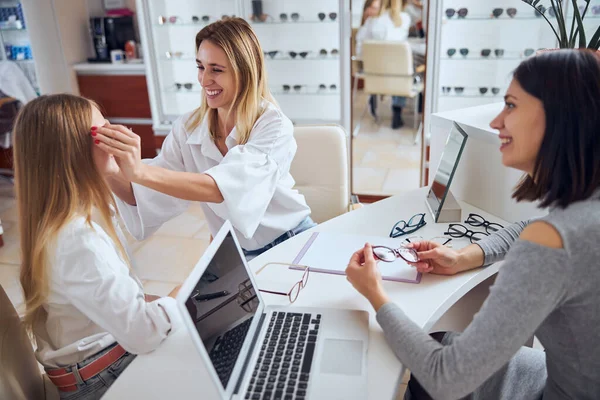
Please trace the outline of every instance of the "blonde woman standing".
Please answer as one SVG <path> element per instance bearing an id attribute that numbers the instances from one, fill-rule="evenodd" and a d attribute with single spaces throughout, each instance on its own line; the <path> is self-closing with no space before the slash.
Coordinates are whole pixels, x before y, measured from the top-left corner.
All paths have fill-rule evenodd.
<path id="1" fill-rule="evenodd" d="M 382 0 L 381 8 L 378 16 L 374 17 L 368 18 L 365 23 L 359 30 L 356 37 L 356 54 L 360 59 L 362 56 L 362 45 L 365 40 L 406 41 L 408 37 L 411 24 L 411 18 L 409 14 L 404 11 L 407 4 L 407 0 Z M 392 108 L 393 114 L 392 125 L 392 129 L 400 129 L 404 124 L 402 117 L 402 109 L 406 104 L 406 97 L 392 96 Z M 376 96 L 370 96 L 370 110 L 372 115 L 376 117 L 376 111 L 377 105 Z"/>
<path id="2" fill-rule="evenodd" d="M 169 333 L 178 315 L 174 298 L 145 295 L 140 282 L 130 269 L 130 257 L 124 246 L 126 242 L 115 220 L 115 202 L 105 177 L 119 172 L 113 157 L 95 147 L 89 134 L 92 125 L 99 126 L 105 123 L 103 116 L 91 101 L 67 94 L 40 97 L 30 102 L 21 110 L 14 127 L 15 188 L 18 207 L 22 262 L 20 276 L 26 306 L 25 323 L 34 336 L 37 344 L 36 357 L 45 368 L 50 379 L 58 388 L 62 399 L 98 399 L 102 395 L 137 354 L 153 351 Z M 169 296 L 175 297 L 176 289 Z"/>
<path id="3" fill-rule="evenodd" d="M 216 22 L 202 29 L 196 36 L 198 79 L 203 89 L 201 106 L 196 110 L 181 117 L 165 140 L 160 155 L 151 160 L 141 161 L 139 137 L 124 127 L 110 125 L 96 129 L 92 134 L 98 147 L 116 158 L 121 171 L 117 177 L 110 180 L 113 191 L 121 200 L 117 203 L 131 234 L 141 240 L 154 232 L 164 223 L 185 211 L 191 201 L 200 202 L 212 235 L 216 234 L 226 219 L 231 221 L 247 257 L 252 258 L 294 235 L 315 225 L 303 196 L 293 189 L 294 181 L 289 171 L 297 147 L 293 134 L 293 125 L 278 107 L 268 89 L 263 53 L 257 37 L 247 22 L 237 17 Z"/>

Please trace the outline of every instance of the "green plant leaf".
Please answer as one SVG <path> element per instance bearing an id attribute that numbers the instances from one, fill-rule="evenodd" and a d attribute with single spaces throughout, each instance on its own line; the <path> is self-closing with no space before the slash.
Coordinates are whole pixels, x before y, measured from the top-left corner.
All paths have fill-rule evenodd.
<path id="1" fill-rule="evenodd" d="M 551 4 L 556 16 L 556 18 L 560 34 L 559 43 L 560 48 L 569 48 L 569 39 L 567 35 L 565 23 L 564 19 L 564 15 L 559 11 L 561 11 L 560 7 L 557 7 L 555 1 L 551 0 Z M 561 0 L 555 0 L 560 2 Z M 575 1 L 577 0 L 572 0 Z"/>
<path id="2" fill-rule="evenodd" d="M 579 48 L 585 48 L 586 46 L 586 42 L 585 31 L 582 18 L 581 17 L 579 10 L 577 6 L 577 0 L 572 0 L 572 2 L 574 9 L 574 15 L 577 21 L 579 34 Z"/>
<path id="3" fill-rule="evenodd" d="M 598 50 L 600 47 L 600 26 L 599 26 L 589 43 L 588 47 L 589 49 Z"/>

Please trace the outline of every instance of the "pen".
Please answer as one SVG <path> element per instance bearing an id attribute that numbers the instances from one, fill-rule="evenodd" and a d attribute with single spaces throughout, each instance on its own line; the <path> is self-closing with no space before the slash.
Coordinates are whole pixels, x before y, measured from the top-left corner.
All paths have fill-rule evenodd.
<path id="1" fill-rule="evenodd" d="M 199 294 L 194 297 L 197 301 L 206 301 L 225 296 L 226 296 L 230 293 L 229 292 L 225 290 L 219 292 L 204 294 Z"/>

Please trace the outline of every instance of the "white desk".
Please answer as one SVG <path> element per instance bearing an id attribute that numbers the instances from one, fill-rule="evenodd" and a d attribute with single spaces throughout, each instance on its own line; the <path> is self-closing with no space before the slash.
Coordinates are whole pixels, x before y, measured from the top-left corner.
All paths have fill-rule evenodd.
<path id="1" fill-rule="evenodd" d="M 199 357 L 185 330 L 180 329 L 173 333 L 154 353 L 137 357 L 106 394 L 106 399 L 151 398 L 185 399 L 199 396 L 205 399 L 217 398 L 216 392 L 208 381 Z M 376 321 L 374 312 L 366 300 L 354 290 L 346 279 L 341 276 L 313 273 L 307 286 L 301 292 L 295 305 L 302 306 L 359 309 L 370 311 L 369 374 L 369 400 L 393 399 L 403 373 L 403 367 L 390 350 Z M 452 277 L 425 275 L 420 284 L 384 282 L 385 288 L 392 300 L 399 304 L 409 317 L 428 332 L 440 317 L 458 300 L 477 285 L 497 272 L 500 265 L 496 264 L 489 267 L 471 271 Z M 401 219 L 407 220 L 414 214 L 426 212 L 425 197 L 427 188 L 422 188 L 406 195 L 396 196 L 367 206 L 336 218 L 320 225 L 312 230 L 387 237 L 394 223 Z M 310 235 L 308 231 L 286 241 L 251 261 L 250 266 L 254 272 L 268 262 L 292 262 Z M 427 225 L 415 233 L 426 238 L 441 235 L 449 224 L 434 224 L 427 213 Z M 505 224 L 506 222 L 463 202 L 463 221 L 470 212 L 476 212 L 488 220 Z M 282 296 L 263 294 L 265 301 L 270 304 L 287 304 L 287 299 Z M 462 247 L 471 243 L 466 239 L 453 239 L 454 248 Z M 281 279 L 290 282 L 289 271 L 281 267 Z M 260 273 L 257 277 L 259 286 L 262 279 Z"/>

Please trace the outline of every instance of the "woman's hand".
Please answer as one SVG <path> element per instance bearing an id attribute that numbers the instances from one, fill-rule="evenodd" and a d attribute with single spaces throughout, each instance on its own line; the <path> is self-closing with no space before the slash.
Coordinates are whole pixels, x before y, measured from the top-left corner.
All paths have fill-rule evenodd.
<path id="1" fill-rule="evenodd" d="M 132 182 L 137 182 L 141 176 L 143 171 L 144 165 L 141 161 L 141 146 L 140 137 L 127 128 L 121 125 L 108 124 L 91 131 L 94 138 L 94 143 L 101 149 L 109 154 L 113 155 L 124 177 Z"/>
<path id="2" fill-rule="evenodd" d="M 452 249 L 438 243 L 431 241 L 421 241 L 407 244 L 406 247 L 411 248 L 417 251 L 419 257 L 419 261 L 415 263 L 409 263 L 417 268 L 417 271 L 423 273 L 430 273 L 442 275 L 453 275 L 461 271 L 459 264 L 460 255 L 458 251 Z"/>
<path id="3" fill-rule="evenodd" d="M 373 254 L 371 245 L 367 243 L 364 247 L 353 254 L 346 269 L 347 279 L 357 291 L 367 298 L 376 311 L 384 304 L 390 301 L 382 288 L 381 274 L 377 267 L 377 263 Z"/>

